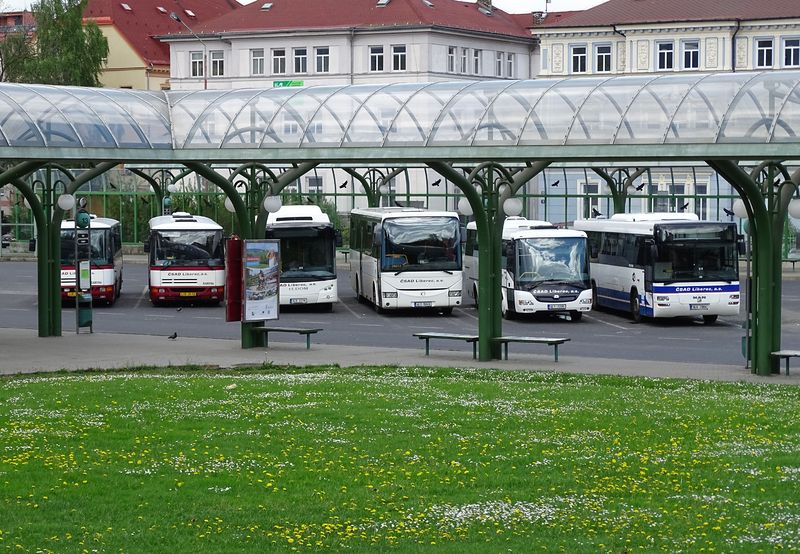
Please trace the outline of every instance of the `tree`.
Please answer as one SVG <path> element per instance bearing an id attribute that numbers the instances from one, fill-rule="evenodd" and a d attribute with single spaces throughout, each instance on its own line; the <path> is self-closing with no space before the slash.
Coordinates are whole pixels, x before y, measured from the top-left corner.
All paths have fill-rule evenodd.
<path id="1" fill-rule="evenodd" d="M 100 86 L 99 77 L 108 55 L 108 43 L 97 25 L 93 22 L 87 22 L 84 26 L 83 15 L 87 0 L 39 0 L 31 7 L 36 24 L 35 40 L 28 44 L 29 50 L 19 44 L 19 40 L 11 43 L 9 53 L 13 59 L 8 76 L 9 80 L 20 82 L 61 85 Z M 13 58 L 14 53 L 25 54 L 22 59 Z M 14 37 L 8 37 L 6 41 Z"/>

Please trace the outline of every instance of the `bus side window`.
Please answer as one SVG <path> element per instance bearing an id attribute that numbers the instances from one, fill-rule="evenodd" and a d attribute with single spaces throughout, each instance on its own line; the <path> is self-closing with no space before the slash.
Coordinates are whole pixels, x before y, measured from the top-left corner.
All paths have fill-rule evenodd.
<path id="1" fill-rule="evenodd" d="M 477 231 L 475 230 L 467 229 L 466 234 L 465 255 L 472 256 L 476 252 L 477 248 Z"/>

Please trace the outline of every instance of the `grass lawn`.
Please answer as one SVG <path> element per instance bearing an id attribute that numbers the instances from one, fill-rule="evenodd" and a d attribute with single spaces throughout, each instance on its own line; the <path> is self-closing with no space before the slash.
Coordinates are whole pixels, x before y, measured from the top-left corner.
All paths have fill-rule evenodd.
<path id="1" fill-rule="evenodd" d="M 0 380 L 0 552 L 256 552 L 328 549 L 355 551 L 440 552 L 764 552 L 800 550 L 800 387 L 499 371 L 407 368 L 284 368 L 271 366 L 249 371 L 214 371 L 201 368 L 7 377 Z"/>

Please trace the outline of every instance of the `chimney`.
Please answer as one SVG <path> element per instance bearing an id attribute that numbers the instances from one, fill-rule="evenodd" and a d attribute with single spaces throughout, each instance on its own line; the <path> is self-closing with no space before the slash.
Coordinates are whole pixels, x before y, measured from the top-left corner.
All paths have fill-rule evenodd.
<path id="1" fill-rule="evenodd" d="M 533 23 L 534 26 L 542 24 L 544 21 L 546 16 L 545 12 L 539 11 L 537 11 L 532 13 Z"/>
<path id="2" fill-rule="evenodd" d="M 478 10 L 486 15 L 492 15 L 493 11 L 492 0 L 477 0 L 477 4 Z"/>

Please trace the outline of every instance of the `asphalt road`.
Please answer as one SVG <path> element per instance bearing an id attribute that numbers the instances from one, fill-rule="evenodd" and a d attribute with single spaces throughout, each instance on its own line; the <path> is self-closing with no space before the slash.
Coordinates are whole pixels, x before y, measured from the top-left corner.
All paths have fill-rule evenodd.
<path id="1" fill-rule="evenodd" d="M 705 325 L 699 320 L 683 319 L 652 321 L 635 324 L 624 313 L 595 310 L 576 323 L 555 316 L 503 322 L 504 334 L 571 337 L 571 342 L 562 348 L 574 355 L 639 360 L 734 364 L 745 363 L 741 352 L 742 318 L 720 318 L 715 325 Z M 450 316 L 412 311 L 377 315 L 369 306 L 358 303 L 350 287 L 346 271 L 340 271 L 339 280 L 340 302 L 331 313 L 302 308 L 281 310 L 280 321 L 282 325 L 322 327 L 324 331 L 315 336 L 314 343 L 359 346 L 366 348 L 395 347 L 422 348 L 421 341 L 412 336 L 413 332 L 427 331 L 450 332 L 477 332 L 477 312 L 471 304 L 456 310 Z M 239 339 L 240 324 L 224 322 L 224 307 L 192 306 L 152 307 L 146 294 L 146 264 L 125 263 L 123 295 L 113 307 L 95 307 L 93 331 L 166 336 L 176 332 L 181 336 Z M 36 265 L 32 262 L 10 262 L 0 264 L 0 277 L 5 284 L 0 293 L 0 328 L 37 328 Z M 784 284 L 782 340 L 785 348 L 800 348 L 800 280 L 785 280 Z M 65 307 L 63 311 L 63 334 L 71 333 L 76 329 L 74 308 Z M 287 335 L 279 340 L 297 340 Z"/>

